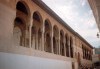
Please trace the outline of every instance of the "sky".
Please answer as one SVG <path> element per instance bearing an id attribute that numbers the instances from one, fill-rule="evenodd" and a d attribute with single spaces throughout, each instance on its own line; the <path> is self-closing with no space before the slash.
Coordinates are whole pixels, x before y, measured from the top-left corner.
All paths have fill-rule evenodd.
<path id="1" fill-rule="evenodd" d="M 100 38 L 96 38 L 98 37 L 96 36 L 98 31 L 99 31 L 94 18 L 92 11 L 89 5 L 87 0 L 41 0 L 49 7 L 62 19 L 73 29 L 78 33 L 89 43 L 94 47 L 99 47 L 100 45 Z"/>

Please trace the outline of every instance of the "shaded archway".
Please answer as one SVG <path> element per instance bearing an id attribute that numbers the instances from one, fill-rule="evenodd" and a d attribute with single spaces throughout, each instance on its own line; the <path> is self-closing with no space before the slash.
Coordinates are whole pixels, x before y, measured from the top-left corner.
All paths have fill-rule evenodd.
<path id="1" fill-rule="evenodd" d="M 16 5 L 16 12 L 17 10 L 16 14 L 17 12 L 20 13 L 22 12 L 23 16 L 24 14 L 27 15 L 26 18 L 27 16 L 30 17 L 30 9 L 26 2 L 21 0 L 22 1 L 18 1 Z"/>
<path id="2" fill-rule="evenodd" d="M 53 31 L 53 46 L 54 54 L 58 54 L 59 50 L 59 42 L 58 44 L 59 38 L 59 31 L 57 26 L 55 25 L 54 24 Z"/>
<path id="3" fill-rule="evenodd" d="M 71 36 L 70 38 L 70 57 L 74 58 L 73 57 L 73 40 Z"/>
<path id="4" fill-rule="evenodd" d="M 52 28 L 49 20 L 47 18 L 45 21 L 45 25 L 44 23 L 45 27 L 45 30 L 44 35 L 45 43 L 44 41 L 45 45 L 44 43 L 44 48 L 46 52 L 51 52 L 51 30 Z"/>
<path id="5" fill-rule="evenodd" d="M 42 27 L 43 25 L 42 18 L 39 12 L 38 13 L 37 11 L 33 13 L 33 19 L 32 32 L 32 47 L 38 50 L 41 50 L 42 48 L 41 44 L 42 46 Z"/>
<path id="6" fill-rule="evenodd" d="M 69 35 L 65 34 L 65 42 L 66 52 L 66 56 L 69 57 L 69 51 L 68 40 L 68 36 Z"/>
<path id="7" fill-rule="evenodd" d="M 28 31 L 28 26 L 27 24 L 29 19 L 29 15 L 31 14 L 29 13 L 29 9 L 27 5 L 24 1 L 18 1 L 16 5 L 16 17 L 14 22 L 14 38 L 15 38 L 15 34 L 18 38 L 20 40 L 20 46 L 25 46 L 25 47 L 29 47 L 29 38 L 28 37 L 26 37 L 26 30 Z M 17 32 L 18 32 L 18 30 L 21 31 L 20 35 L 19 36 Z M 17 31 L 17 32 L 16 31 Z M 16 32 L 16 33 L 15 32 Z M 14 43 L 15 43 L 15 42 Z M 17 43 L 17 42 L 16 43 Z"/>
<path id="8" fill-rule="evenodd" d="M 22 12 L 27 15 L 28 15 L 28 12 L 26 7 L 23 2 L 19 1 L 17 4 L 16 9 L 21 12 Z"/>
<path id="9" fill-rule="evenodd" d="M 24 42 L 25 36 L 24 37 L 25 31 L 24 32 L 25 25 L 23 21 L 21 21 L 23 20 L 18 17 L 16 17 L 14 23 L 13 35 L 14 37 L 14 45 L 19 46 L 24 46 Z"/>
<path id="10" fill-rule="evenodd" d="M 60 32 L 60 53 L 63 57 L 65 55 L 64 52 L 64 33 L 62 29 Z"/>

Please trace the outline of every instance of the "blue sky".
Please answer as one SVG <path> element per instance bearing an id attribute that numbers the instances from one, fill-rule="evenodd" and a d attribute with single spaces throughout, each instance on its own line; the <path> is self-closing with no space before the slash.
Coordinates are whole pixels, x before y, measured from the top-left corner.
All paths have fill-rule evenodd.
<path id="1" fill-rule="evenodd" d="M 98 29 L 94 18 L 90 7 L 87 1 L 88 0 L 41 0 L 47 5 L 58 15 L 73 29 L 77 32 L 90 43 L 93 47 L 97 47 L 100 46 L 100 38 L 97 38 L 96 33 L 97 35 Z"/>

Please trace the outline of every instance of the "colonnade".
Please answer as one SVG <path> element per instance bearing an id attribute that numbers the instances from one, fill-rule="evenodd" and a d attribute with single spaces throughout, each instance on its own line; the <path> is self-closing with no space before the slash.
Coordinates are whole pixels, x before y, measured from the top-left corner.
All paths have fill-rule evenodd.
<path id="1" fill-rule="evenodd" d="M 83 57 L 83 59 L 92 60 L 92 55 L 91 57 L 92 53 L 91 50 L 90 50 L 84 46 L 82 45 Z"/>
<path id="2" fill-rule="evenodd" d="M 34 12 L 32 16 L 31 15 L 29 11 L 29 9 L 27 5 L 27 4 L 24 3 L 20 1 L 18 3 L 17 1 L 16 8 L 16 17 L 14 23 L 14 33 L 13 31 L 14 37 L 14 45 L 26 47 L 36 49 L 34 50 L 39 50 L 47 52 L 56 54 L 69 57 L 73 57 L 73 38 L 68 34 L 66 33 L 68 32 L 64 32 L 62 28 L 61 31 L 57 25 L 55 25 L 53 26 L 51 21 L 48 19 L 43 20 L 43 18 L 39 12 L 37 11 Z"/>

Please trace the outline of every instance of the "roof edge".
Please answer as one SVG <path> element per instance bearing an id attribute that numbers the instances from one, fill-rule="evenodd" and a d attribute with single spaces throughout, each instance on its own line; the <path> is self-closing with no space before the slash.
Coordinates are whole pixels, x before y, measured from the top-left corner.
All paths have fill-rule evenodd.
<path id="1" fill-rule="evenodd" d="M 55 19 L 60 23 L 73 34 L 78 37 L 84 42 L 88 45 L 93 49 L 93 46 L 88 43 L 85 39 L 76 32 L 65 22 L 52 10 L 42 1 L 40 0 L 31 0 L 35 3 L 49 14 L 51 15 L 49 16 L 51 16 Z"/>

